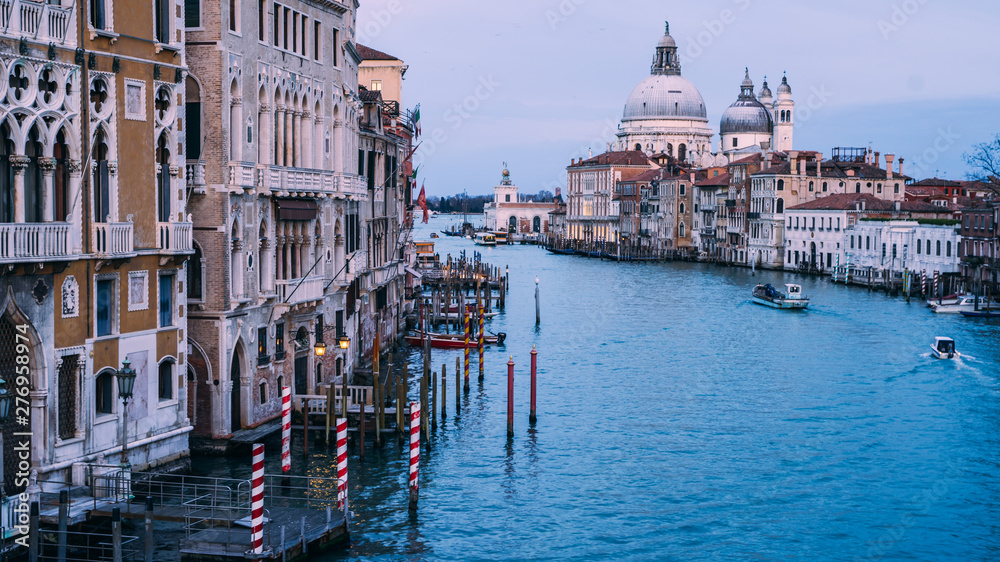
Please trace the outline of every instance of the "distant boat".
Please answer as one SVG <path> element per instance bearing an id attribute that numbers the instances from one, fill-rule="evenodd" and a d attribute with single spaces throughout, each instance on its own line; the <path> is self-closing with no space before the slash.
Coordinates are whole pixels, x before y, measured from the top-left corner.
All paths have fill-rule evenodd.
<path id="1" fill-rule="evenodd" d="M 939 359 L 951 359 L 960 357 L 960 355 L 955 348 L 955 343 L 952 338 L 944 337 L 936 337 L 934 344 L 931 345 L 933 355 Z"/>
<path id="2" fill-rule="evenodd" d="M 475 243 L 476 245 L 487 246 L 496 246 L 497 242 L 495 236 L 491 233 L 476 233 Z"/>
<path id="3" fill-rule="evenodd" d="M 505 231 L 497 231 L 493 233 L 497 245 L 508 245 L 508 233 Z"/>
<path id="4" fill-rule="evenodd" d="M 436 239 L 440 237 L 439 236 L 437 233 L 431 233 L 430 236 L 430 238 Z"/>
<path id="5" fill-rule="evenodd" d="M 987 318 L 1000 318 L 1000 308 L 995 309 L 984 309 L 977 311 L 961 311 L 961 313 L 964 317 Z"/>
<path id="6" fill-rule="evenodd" d="M 763 285 L 758 284 L 753 290 L 752 295 L 753 302 L 774 308 L 783 309 L 806 309 L 809 303 L 809 299 L 804 296 L 801 291 L 801 286 L 793 284 L 786 284 L 783 292 L 778 290 L 769 284 Z"/>
<path id="7" fill-rule="evenodd" d="M 560 249 L 549 247 L 545 249 L 553 254 L 564 255 L 572 255 L 576 253 L 576 251 L 570 248 Z"/>
<path id="8" fill-rule="evenodd" d="M 465 338 L 464 334 L 423 333 L 418 331 L 411 335 L 405 337 L 405 341 L 410 345 L 416 347 L 423 345 L 425 338 L 429 336 L 432 348 L 455 349 L 461 349 L 465 348 Z M 484 335 L 484 344 L 494 345 L 503 345 L 506 337 L 505 332 L 501 332 L 494 335 Z M 470 335 L 469 348 L 478 348 L 478 337 Z"/>
<path id="9" fill-rule="evenodd" d="M 970 295 L 966 295 L 958 298 L 957 302 L 950 302 L 943 304 L 939 304 L 935 303 L 931 305 L 932 311 L 939 314 L 958 314 L 964 312 L 977 312 L 976 308 L 977 300 L 979 309 L 995 308 L 1000 309 L 1000 303 L 994 301 L 990 301 L 984 297 L 975 297 Z"/>

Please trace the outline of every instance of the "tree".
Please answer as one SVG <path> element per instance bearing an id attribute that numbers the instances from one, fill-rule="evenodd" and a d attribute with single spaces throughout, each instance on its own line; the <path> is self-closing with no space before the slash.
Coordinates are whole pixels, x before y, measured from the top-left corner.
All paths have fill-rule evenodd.
<path id="1" fill-rule="evenodd" d="M 968 179 L 981 182 L 985 188 L 993 192 L 995 196 L 1000 196 L 1000 134 L 996 134 L 992 141 L 985 142 L 974 145 L 972 151 L 964 154 L 965 163 L 974 170 L 967 174 Z"/>

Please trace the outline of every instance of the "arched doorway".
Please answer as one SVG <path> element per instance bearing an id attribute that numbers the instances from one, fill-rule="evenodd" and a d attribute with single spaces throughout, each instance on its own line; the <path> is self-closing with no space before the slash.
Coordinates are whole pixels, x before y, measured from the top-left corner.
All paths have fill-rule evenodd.
<path id="1" fill-rule="evenodd" d="M 12 292 L 8 292 L 6 305 L 0 311 L 0 376 L 6 383 L 6 390 L 16 396 L 20 395 L 18 390 L 30 385 L 31 391 L 49 391 L 47 383 L 42 380 L 46 371 L 43 354 L 39 353 L 42 348 L 41 342 L 29 320 L 14 303 Z M 43 402 L 40 419 L 35 416 L 36 404 L 33 397 L 28 404 L 12 402 L 8 419 L 0 427 L 0 441 L 2 445 L 3 479 L 3 491 L 8 497 L 23 492 L 27 484 L 15 469 L 20 459 L 19 443 L 28 427 L 33 435 L 42 436 L 47 435 L 47 429 L 41 425 L 47 417 Z M 35 439 L 30 442 L 33 462 L 43 462 L 50 459 L 43 457 L 49 446 L 43 439 Z M 24 365 L 17 360 L 21 357 L 26 357 L 31 368 L 29 373 L 23 373 Z M 75 394 L 71 403 L 65 403 L 66 408 L 76 410 Z M 75 411 L 61 413 L 68 413 L 75 419 Z M 27 420 L 22 419 L 27 409 Z M 28 375 L 27 384 L 22 377 Z M 56 423 L 62 419 L 57 415 Z"/>
<path id="2" fill-rule="evenodd" d="M 540 233 L 541 229 L 541 220 L 540 216 L 535 216 L 533 220 L 533 224 L 532 229 L 534 233 Z"/>
<path id="3" fill-rule="evenodd" d="M 308 352 L 299 351 L 303 348 L 309 350 L 308 341 L 309 337 L 305 327 L 300 327 L 296 333 L 295 340 L 293 343 L 296 353 L 294 364 L 294 391 L 296 395 L 302 395 L 307 394 L 309 386 L 308 376 L 309 372 L 308 367 Z M 300 342 L 305 342 L 305 346 Z"/>
<path id="4" fill-rule="evenodd" d="M 809 262 L 810 267 L 816 267 L 817 253 L 815 241 L 810 244 L 810 264 Z"/>
<path id="5" fill-rule="evenodd" d="M 508 222 L 508 231 L 512 233 L 516 233 L 518 224 L 517 223 L 517 216 L 510 216 Z"/>
<path id="6" fill-rule="evenodd" d="M 241 378 L 243 358 L 242 343 L 239 343 L 232 357 L 231 361 L 230 380 L 232 384 L 231 397 L 231 431 L 235 432 L 242 429 L 242 403 Z"/>

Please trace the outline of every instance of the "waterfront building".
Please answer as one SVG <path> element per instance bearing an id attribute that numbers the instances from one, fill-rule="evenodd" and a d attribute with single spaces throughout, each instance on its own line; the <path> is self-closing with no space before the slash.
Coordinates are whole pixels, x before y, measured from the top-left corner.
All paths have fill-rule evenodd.
<path id="1" fill-rule="evenodd" d="M 999 264 L 997 258 L 1000 251 L 1000 204 L 977 201 L 976 205 L 963 208 L 960 213 L 961 224 L 960 229 L 962 240 L 959 254 L 961 262 L 961 273 L 966 280 L 976 286 L 983 282 L 990 283 L 996 296 Z"/>
<path id="2" fill-rule="evenodd" d="M 779 151 L 791 151 L 793 144 L 793 116 L 794 102 L 791 97 L 792 93 L 786 76 L 778 87 L 778 96 L 775 100 L 765 78 L 758 100 L 754 92 L 754 85 L 747 68 L 738 99 L 726 109 L 720 122 L 720 130 L 721 140 L 718 152 L 725 156 L 725 162 L 730 162 L 763 149 Z"/>
<path id="3" fill-rule="evenodd" d="M 567 170 L 567 198 L 566 235 L 569 239 L 588 245 L 600 242 L 618 243 L 620 234 L 619 214 L 613 208 L 613 198 L 617 182 L 629 179 L 651 169 L 655 166 L 642 151 L 619 151 L 606 153 L 586 159 L 573 160 Z"/>
<path id="4" fill-rule="evenodd" d="M 129 460 L 136 469 L 161 465 L 187 454 L 190 425 L 186 392 L 185 263 L 191 251 L 191 225 L 182 177 L 183 131 L 177 108 L 184 106 L 183 1 L 50 3 L 15 0 L 5 4 L 0 65 L 5 81 L 5 98 L 0 109 L 0 283 L 0 378 L 18 400 L 2 428 L 2 526 L 10 532 L 14 525 L 6 498 L 25 491 L 38 492 L 37 483 L 70 481 L 73 464 L 102 460 L 118 465 L 124 439 L 128 440 Z M 123 439 L 122 410 L 115 375 L 127 359 L 137 373 Z M 30 460 L 16 449 L 27 440 Z M 30 468 L 18 469 L 20 459 L 30 461 Z"/>
<path id="5" fill-rule="evenodd" d="M 724 209 L 727 197 L 730 177 L 725 168 L 707 170 L 709 177 L 695 183 L 697 205 L 696 210 L 700 215 L 699 243 L 698 248 L 701 256 L 707 259 L 718 260 L 721 256 L 721 248 L 720 241 L 726 239 L 725 223 L 720 220 L 720 211 Z"/>
<path id="6" fill-rule="evenodd" d="M 485 227 L 492 231 L 504 230 L 513 234 L 545 234 L 549 232 L 549 213 L 556 209 L 556 204 L 552 202 L 539 202 L 530 200 L 519 195 L 517 186 L 512 183 L 509 170 L 505 167 L 502 172 L 501 183 L 494 187 L 494 199 L 484 205 Z"/>
<path id="7" fill-rule="evenodd" d="M 859 220 L 844 231 L 844 239 L 838 252 L 841 265 L 845 268 L 850 254 L 850 275 L 856 279 L 865 279 L 871 270 L 873 278 L 881 279 L 886 277 L 900 279 L 906 269 L 918 273 L 925 270 L 929 276 L 936 270 L 943 275 L 954 275 L 960 271 L 959 258 L 960 236 L 956 228 L 958 221 L 947 219 L 922 219 L 900 220 L 884 217 L 867 217 Z"/>
<path id="8" fill-rule="evenodd" d="M 845 265 L 846 253 L 856 254 L 861 248 L 861 242 L 847 238 L 847 232 L 860 221 L 869 220 L 911 221 L 915 220 L 948 221 L 954 218 L 949 210 L 925 202 L 887 201 L 870 194 L 845 193 L 827 196 L 788 208 L 784 216 L 785 256 L 783 262 L 784 269 L 820 272 L 831 272 L 840 253 L 841 265 Z M 918 254 L 914 251 L 910 257 L 916 259 Z M 927 239 L 926 235 L 915 238 Z"/>
<path id="9" fill-rule="evenodd" d="M 386 111 L 380 95 L 358 87 L 358 72 L 363 59 L 353 41 L 356 3 L 298 1 L 290 2 L 232 3 L 186 14 L 188 58 L 192 72 L 186 83 L 188 185 L 195 222 L 196 253 L 186 287 L 191 306 L 189 339 L 192 418 L 199 444 L 226 438 L 242 428 L 255 427 L 279 415 L 281 388 L 288 385 L 296 395 L 319 392 L 319 385 L 350 373 L 367 347 L 362 338 L 374 332 L 372 309 L 384 305 L 391 280 L 400 212 L 398 176 L 399 148 L 395 131 L 408 128 Z M 352 337 L 350 349 L 317 357 L 312 350 L 317 341 L 331 342 L 342 334 Z M 388 61 L 379 72 L 401 74 L 397 63 Z M 389 149 L 382 138 L 392 135 Z M 362 144 L 361 129 L 369 131 Z"/>

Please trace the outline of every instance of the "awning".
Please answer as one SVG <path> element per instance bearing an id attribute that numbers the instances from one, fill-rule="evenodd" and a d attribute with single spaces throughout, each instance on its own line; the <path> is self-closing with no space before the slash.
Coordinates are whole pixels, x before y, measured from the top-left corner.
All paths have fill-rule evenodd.
<path id="1" fill-rule="evenodd" d="M 317 216 L 317 206 L 316 202 L 312 200 L 294 199 L 277 199 L 278 211 L 278 217 L 280 220 L 295 221 L 303 221 L 314 220 Z"/>
<path id="2" fill-rule="evenodd" d="M 406 272 L 412 275 L 413 275 L 416 280 L 422 280 L 422 274 L 412 268 L 408 266 L 404 268 Z"/>

